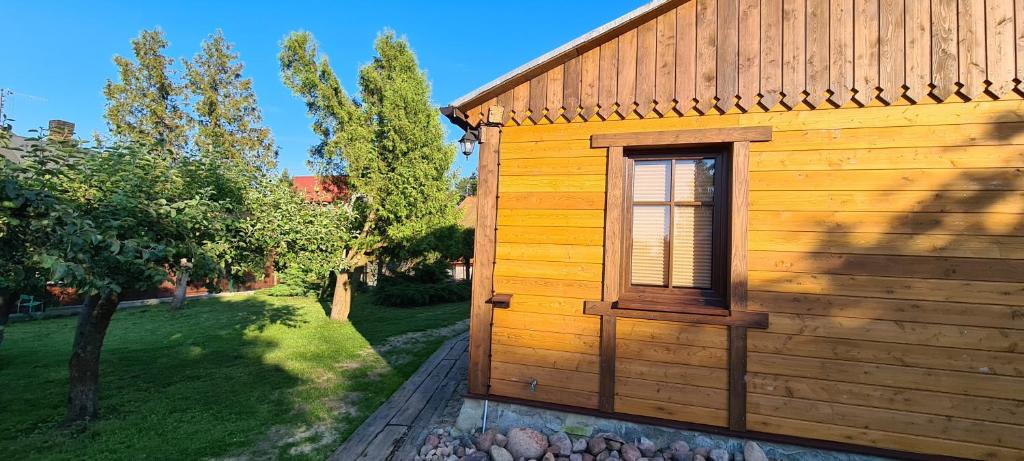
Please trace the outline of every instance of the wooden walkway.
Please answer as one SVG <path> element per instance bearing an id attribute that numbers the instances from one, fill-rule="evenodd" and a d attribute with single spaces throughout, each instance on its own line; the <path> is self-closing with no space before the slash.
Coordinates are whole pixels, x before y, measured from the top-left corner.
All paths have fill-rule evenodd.
<path id="1" fill-rule="evenodd" d="M 460 384 L 465 379 L 468 361 L 468 332 L 446 341 L 427 361 L 332 454 L 328 461 L 412 461 L 431 428 L 431 422 L 440 415 Z"/>

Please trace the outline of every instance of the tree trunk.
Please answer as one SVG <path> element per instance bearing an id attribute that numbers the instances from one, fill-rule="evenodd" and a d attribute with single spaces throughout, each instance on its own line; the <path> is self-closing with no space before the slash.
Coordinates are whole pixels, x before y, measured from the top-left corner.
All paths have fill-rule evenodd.
<path id="1" fill-rule="evenodd" d="M 190 271 L 182 269 L 177 272 L 175 282 L 175 289 L 173 299 L 169 310 L 180 310 L 185 302 L 189 279 L 190 275 Z"/>
<path id="2" fill-rule="evenodd" d="M 346 271 L 336 271 L 336 278 L 335 289 L 332 301 L 330 319 L 337 321 L 347 321 L 351 307 L 351 292 L 350 273 Z"/>
<path id="3" fill-rule="evenodd" d="M 68 411 L 64 423 L 88 422 L 98 417 L 98 393 L 100 354 L 107 329 L 119 303 L 119 296 L 115 294 L 107 294 L 100 297 L 98 301 L 94 301 L 84 306 L 79 316 L 71 357 L 69 361 L 69 384 Z"/>
<path id="4" fill-rule="evenodd" d="M 0 344 L 1 346 L 4 339 L 6 326 L 9 320 L 9 318 L 16 308 L 18 298 L 17 294 L 12 291 L 5 291 L 0 291 Z"/>

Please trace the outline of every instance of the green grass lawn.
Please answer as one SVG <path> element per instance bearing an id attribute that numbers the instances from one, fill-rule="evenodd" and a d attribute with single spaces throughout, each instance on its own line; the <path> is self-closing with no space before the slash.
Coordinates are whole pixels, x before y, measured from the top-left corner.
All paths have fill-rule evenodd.
<path id="1" fill-rule="evenodd" d="M 76 319 L 68 318 L 10 324 L 0 352 L 0 458 L 14 460 L 213 459 L 324 459 L 448 337 L 464 330 L 469 305 L 461 303 L 411 309 L 397 309 L 371 305 L 366 297 L 355 297 L 350 324 L 329 321 L 320 303 L 310 298 L 281 298 L 253 295 L 190 302 L 182 312 L 169 312 L 165 304 L 115 314 L 105 342 L 101 365 L 100 420 L 85 429 L 71 430 L 60 427 L 66 404 L 67 367 Z"/>

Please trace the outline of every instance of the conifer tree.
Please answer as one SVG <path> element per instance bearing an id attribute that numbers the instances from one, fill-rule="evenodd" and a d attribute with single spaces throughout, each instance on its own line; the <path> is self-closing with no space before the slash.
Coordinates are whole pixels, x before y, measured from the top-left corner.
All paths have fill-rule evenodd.
<path id="1" fill-rule="evenodd" d="M 262 115 L 254 92 L 252 79 L 243 77 L 244 66 L 232 44 L 224 38 L 222 31 L 218 30 L 202 43 L 201 51 L 185 64 L 186 85 L 194 100 L 195 147 L 200 154 L 212 155 L 235 160 L 260 169 L 272 170 L 276 163 L 277 151 L 269 129 L 263 125 Z"/>
<path id="2" fill-rule="evenodd" d="M 186 153 L 188 145 L 188 118 L 185 108 L 185 89 L 178 81 L 174 68 L 174 59 L 162 54 L 169 44 L 160 29 L 142 31 L 139 36 L 131 41 L 134 60 L 118 55 L 113 58 L 119 74 L 118 82 L 108 80 L 103 91 L 107 101 L 105 116 L 112 135 L 121 141 L 139 145 L 157 146 L 170 152 L 174 158 L 180 158 Z"/>
<path id="3" fill-rule="evenodd" d="M 347 233 L 345 257 L 334 269 L 337 275 L 331 317 L 339 321 L 347 318 L 351 300 L 349 272 L 366 265 L 382 249 L 408 246 L 412 242 L 429 241 L 432 234 L 457 222 L 456 202 L 458 196 L 453 187 L 454 178 L 450 172 L 455 155 L 454 146 L 447 144 L 437 108 L 430 102 L 430 85 L 407 41 L 386 30 L 375 42 L 376 57 L 359 71 L 359 98 L 348 97 L 326 58 L 321 56 L 314 38 L 307 32 L 294 32 L 284 39 L 280 56 L 283 82 L 306 103 L 314 131 L 322 141 L 311 149 L 312 161 L 322 175 L 346 175 L 353 208 L 359 217 L 352 229 L 338 229 Z"/>

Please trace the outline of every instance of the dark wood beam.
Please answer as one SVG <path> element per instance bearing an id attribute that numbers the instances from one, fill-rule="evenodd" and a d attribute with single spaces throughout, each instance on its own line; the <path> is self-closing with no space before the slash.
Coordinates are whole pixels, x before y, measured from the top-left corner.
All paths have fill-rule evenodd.
<path id="1" fill-rule="evenodd" d="M 477 221 L 475 231 L 474 259 L 470 321 L 470 335 L 468 380 L 470 393 L 489 394 L 489 385 L 491 344 L 491 334 L 493 310 L 492 305 L 488 303 L 494 296 L 493 278 L 495 254 L 499 154 L 501 128 L 497 126 L 482 126 L 479 156 L 477 200 Z"/>
<path id="2" fill-rule="evenodd" d="M 591 147 L 596 148 L 611 147 L 648 148 L 655 147 L 725 143 L 758 142 L 770 141 L 772 137 L 772 129 L 769 125 L 755 127 L 717 128 L 661 131 L 595 134 L 591 136 Z"/>

